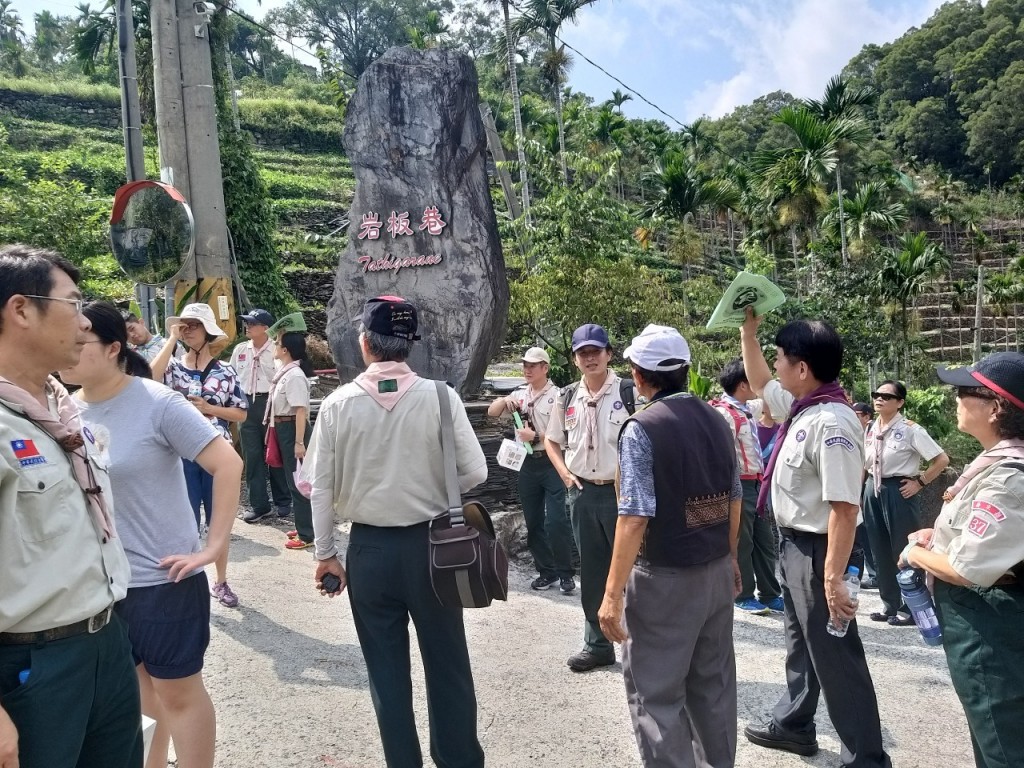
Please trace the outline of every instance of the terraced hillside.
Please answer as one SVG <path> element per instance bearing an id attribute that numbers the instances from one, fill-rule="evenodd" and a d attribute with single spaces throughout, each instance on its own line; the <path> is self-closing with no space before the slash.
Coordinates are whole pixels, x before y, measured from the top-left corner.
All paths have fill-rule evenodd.
<path id="1" fill-rule="evenodd" d="M 239 103 L 240 123 L 255 137 L 262 176 L 268 187 L 277 219 L 277 248 L 292 294 L 309 318 L 311 329 L 322 332 L 325 322 L 325 306 L 331 292 L 339 242 L 329 237 L 343 225 L 355 182 L 341 146 L 342 118 L 336 109 L 315 103 L 283 100 L 243 99 Z M 7 131 L 11 154 L 31 177 L 78 180 L 97 198 L 111 198 L 125 178 L 118 90 L 110 87 L 88 87 L 66 94 L 55 92 L 57 87 L 25 91 L 13 90 L 7 80 L 0 84 L 0 123 Z M 159 176 L 156 146 L 151 131 L 144 129 L 146 172 L 152 179 Z"/>

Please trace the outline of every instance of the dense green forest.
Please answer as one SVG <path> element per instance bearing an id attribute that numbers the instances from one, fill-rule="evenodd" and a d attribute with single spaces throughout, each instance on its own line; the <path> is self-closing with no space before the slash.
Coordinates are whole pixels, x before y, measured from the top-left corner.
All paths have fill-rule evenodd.
<path id="1" fill-rule="evenodd" d="M 931 365 L 936 360 L 963 362 L 982 352 L 1015 347 L 1024 268 L 1020 247 L 1024 197 L 1024 0 L 955 0 L 891 44 L 865 46 L 814 100 L 771 92 L 719 119 L 698 119 L 683 127 L 623 115 L 630 93 L 582 94 L 565 85 L 575 59 L 559 35 L 597 0 L 294 0 L 256 20 L 216 2 L 212 25 L 228 212 L 242 276 L 252 300 L 277 310 L 299 304 L 321 329 L 337 254 L 344 246 L 353 181 L 340 144 L 345 106 L 360 73 L 393 44 L 461 49 L 476 62 L 482 97 L 494 115 L 508 159 L 496 167 L 513 181 L 510 200 L 494 178 L 493 191 L 513 293 L 510 343 L 541 337 L 564 361 L 568 334 L 579 322 L 601 321 L 621 344 L 650 320 L 676 325 L 692 340 L 702 372 L 712 375 L 736 350 L 735 338 L 702 329 L 723 287 L 739 268 L 770 275 L 791 298 L 771 323 L 802 315 L 823 316 L 841 329 L 850 352 L 843 381 L 863 396 L 873 375 L 896 374 L 923 388 L 932 384 Z M 19 17 L 16 0 L 0 0 L 0 241 L 23 240 L 60 248 L 84 265 L 94 293 L 125 297 L 131 285 L 117 277 L 105 243 L 104 217 L 124 171 L 117 123 L 81 125 L 61 111 L 64 100 L 113 112 L 118 105 L 114 4 L 79 6 L 78 15 Z M 133 2 L 149 169 L 156 172 L 148 3 Z M 941 395 L 926 390 L 915 408 L 940 412 Z M 300 47 L 316 55 L 318 68 L 302 64 L 291 55 Z M 229 93 L 240 91 L 236 131 Z"/>

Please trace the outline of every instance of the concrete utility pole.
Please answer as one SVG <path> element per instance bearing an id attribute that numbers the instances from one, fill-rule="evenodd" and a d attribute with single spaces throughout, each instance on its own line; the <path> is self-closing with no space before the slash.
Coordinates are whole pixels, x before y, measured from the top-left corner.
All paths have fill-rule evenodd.
<path id="1" fill-rule="evenodd" d="M 194 271 L 178 281 L 173 290 L 175 308 L 190 288 L 198 283 L 199 287 L 188 302 L 204 302 L 211 305 L 222 329 L 232 338 L 236 331 L 229 249 L 220 159 L 208 21 L 214 9 L 211 3 L 191 0 L 152 0 L 150 6 L 154 61 L 154 83 L 161 178 L 181 191 L 191 207 L 195 221 L 196 239 Z"/>
<path id="2" fill-rule="evenodd" d="M 146 179 L 141 123 L 134 30 L 130 0 L 118 0 L 115 9 L 115 16 L 117 25 L 118 57 L 126 166 L 126 177 L 129 182 Z M 151 329 L 156 291 L 151 286 L 136 283 L 135 292 L 143 323 Z"/>

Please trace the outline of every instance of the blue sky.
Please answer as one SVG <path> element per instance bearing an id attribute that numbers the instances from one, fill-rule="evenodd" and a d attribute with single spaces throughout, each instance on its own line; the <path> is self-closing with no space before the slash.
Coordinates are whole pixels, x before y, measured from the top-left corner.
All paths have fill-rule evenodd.
<path id="1" fill-rule="evenodd" d="M 761 95 L 781 89 L 803 98 L 819 96 L 825 85 L 864 44 L 893 41 L 912 26 L 920 26 L 942 4 L 942 0 L 602 0 L 580 11 L 577 25 L 564 28 L 564 40 L 680 120 L 687 123 L 700 116 L 719 117 Z M 602 102 L 619 85 L 577 56 L 570 75 L 570 85 Z M 31 16 L 45 7 L 58 14 L 74 14 L 76 0 L 14 0 L 14 6 L 31 30 Z M 237 7 L 258 19 L 285 0 L 239 0 Z M 636 97 L 623 108 L 627 116 L 665 119 Z"/>

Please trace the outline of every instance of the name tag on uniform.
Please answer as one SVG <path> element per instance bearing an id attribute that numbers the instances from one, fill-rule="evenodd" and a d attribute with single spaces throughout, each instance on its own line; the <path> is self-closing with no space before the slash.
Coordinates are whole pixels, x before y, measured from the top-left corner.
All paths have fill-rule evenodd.
<path id="1" fill-rule="evenodd" d="M 567 430 L 571 430 L 576 426 L 578 419 L 578 415 L 575 406 L 569 406 L 565 412 L 565 426 Z"/>
<path id="2" fill-rule="evenodd" d="M 378 392 L 382 394 L 387 393 L 396 393 L 398 389 L 397 379 L 389 379 L 378 382 Z"/>

